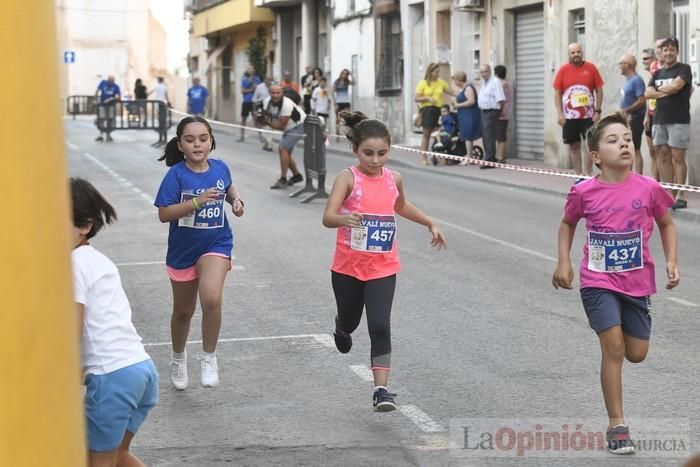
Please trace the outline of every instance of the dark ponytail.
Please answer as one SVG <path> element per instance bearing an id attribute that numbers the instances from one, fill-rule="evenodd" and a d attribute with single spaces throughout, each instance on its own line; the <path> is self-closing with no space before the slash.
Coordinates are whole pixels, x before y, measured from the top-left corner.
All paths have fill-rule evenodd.
<path id="1" fill-rule="evenodd" d="M 171 167 L 185 160 L 184 153 L 178 148 L 178 143 L 183 133 L 185 128 L 188 124 L 198 122 L 204 124 L 208 130 L 211 141 L 211 151 L 213 151 L 216 146 L 212 128 L 208 121 L 202 117 L 196 116 L 189 116 L 182 119 L 178 124 L 176 131 L 176 136 L 171 139 L 166 145 L 162 156 L 157 161 L 161 161 L 165 160 L 166 166 Z"/>
<path id="2" fill-rule="evenodd" d="M 384 123 L 375 119 L 371 119 L 361 112 L 342 111 L 339 114 L 341 125 L 347 128 L 346 133 L 346 137 L 351 143 L 354 149 L 357 149 L 361 143 L 370 138 L 380 138 L 385 140 L 391 146 L 391 136 L 388 129 Z"/>
<path id="3" fill-rule="evenodd" d="M 105 223 L 110 224 L 117 219 L 116 211 L 90 182 L 82 178 L 70 178 L 70 186 L 73 209 L 73 225 L 76 227 L 85 227 L 92 224 L 92 227 L 86 236 L 89 239 L 95 236 Z"/>

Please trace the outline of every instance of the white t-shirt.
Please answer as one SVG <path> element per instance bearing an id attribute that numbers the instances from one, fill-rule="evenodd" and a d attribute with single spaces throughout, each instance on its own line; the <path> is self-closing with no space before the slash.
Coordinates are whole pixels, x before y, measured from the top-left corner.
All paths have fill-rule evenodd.
<path id="1" fill-rule="evenodd" d="M 271 99 L 269 96 L 264 102 L 264 107 L 268 112 L 272 118 L 273 122 L 282 117 L 290 117 L 284 131 L 288 131 L 300 124 L 303 124 L 306 117 L 306 114 L 302 108 L 294 104 L 293 101 L 285 96 L 283 96 L 281 108 L 277 105 L 271 103 Z M 295 109 L 299 115 L 298 121 L 294 121 L 291 117 Z"/>
<path id="2" fill-rule="evenodd" d="M 270 97 L 269 89 L 264 81 L 256 86 L 252 99 L 254 103 L 262 102 L 266 99 Z"/>
<path id="3" fill-rule="evenodd" d="M 154 95 L 154 99 L 160 101 L 167 102 L 167 86 L 163 83 L 157 83 L 154 87 L 153 91 Z"/>
<path id="4" fill-rule="evenodd" d="M 85 375 L 90 374 L 98 375 L 106 374 L 149 359 L 141 340 L 131 321 L 131 307 L 122 286 L 118 269 L 111 260 L 88 244 L 73 250 L 71 254 L 73 270 L 75 302 L 85 305 L 81 351 L 81 359 Z"/>
<path id="5" fill-rule="evenodd" d="M 327 114 L 329 113 L 330 101 L 328 90 L 327 88 L 322 88 L 319 86 L 314 89 L 312 93 L 312 106 L 316 112 L 316 113 Z"/>

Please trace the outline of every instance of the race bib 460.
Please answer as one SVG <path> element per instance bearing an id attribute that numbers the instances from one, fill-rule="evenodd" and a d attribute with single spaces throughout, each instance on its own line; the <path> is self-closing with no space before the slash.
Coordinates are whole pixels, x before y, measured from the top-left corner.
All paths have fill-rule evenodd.
<path id="1" fill-rule="evenodd" d="M 362 226 L 351 228 L 351 248 L 355 250 L 376 253 L 384 253 L 392 251 L 396 232 L 396 223 L 393 215 L 383 215 L 363 214 L 362 222 Z"/>
<path id="2" fill-rule="evenodd" d="M 625 272 L 643 268 L 643 235 L 641 230 L 619 233 L 610 233 L 588 232 L 588 269 L 595 272 L 612 273 Z"/>
<path id="3" fill-rule="evenodd" d="M 218 199 L 205 203 L 200 209 L 196 209 L 193 213 L 178 220 L 178 226 L 199 229 L 204 229 L 221 228 L 224 224 L 224 203 L 225 193 L 221 192 Z M 198 195 L 189 193 L 181 193 L 181 202 L 190 201 Z"/>

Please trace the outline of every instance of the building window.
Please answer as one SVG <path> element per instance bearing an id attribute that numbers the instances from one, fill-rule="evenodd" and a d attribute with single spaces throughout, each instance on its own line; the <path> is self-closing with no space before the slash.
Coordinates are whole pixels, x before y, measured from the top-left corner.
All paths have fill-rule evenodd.
<path id="1" fill-rule="evenodd" d="M 375 59 L 376 79 L 375 85 L 378 93 L 397 93 L 401 91 L 403 78 L 403 55 L 401 25 L 399 12 L 392 12 L 376 17 L 375 22 L 376 40 Z"/>
<path id="2" fill-rule="evenodd" d="M 480 79 L 479 69 L 481 64 L 480 43 L 481 17 L 480 13 L 474 12 L 468 12 L 465 16 L 465 24 L 467 33 L 465 34 L 466 44 L 466 48 L 468 52 L 467 65 L 467 74 L 476 80 Z"/>
<path id="3" fill-rule="evenodd" d="M 230 98 L 232 89 L 231 82 L 231 76 L 233 55 L 232 46 L 227 46 L 222 55 L 221 80 L 222 78 L 222 97 L 226 99 Z"/>
<path id="4" fill-rule="evenodd" d="M 584 51 L 585 49 L 585 9 L 578 9 L 569 11 L 569 22 L 570 26 L 569 31 L 569 43 L 579 43 Z"/>
<path id="5" fill-rule="evenodd" d="M 671 27 L 672 35 L 678 39 L 679 43 L 679 50 L 678 61 L 682 63 L 688 63 L 689 53 L 689 4 L 688 0 L 674 0 L 673 4 L 671 21 L 672 21 Z"/>

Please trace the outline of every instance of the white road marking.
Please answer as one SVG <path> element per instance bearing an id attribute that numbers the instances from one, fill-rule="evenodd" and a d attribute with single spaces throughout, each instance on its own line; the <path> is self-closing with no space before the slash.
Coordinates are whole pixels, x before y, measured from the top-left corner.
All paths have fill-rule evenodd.
<path id="1" fill-rule="evenodd" d="M 433 420 L 424 412 L 414 405 L 406 405 L 400 404 L 398 408 L 400 412 L 416 424 L 422 431 L 432 433 L 445 432 L 446 430 L 439 424 Z"/>
<path id="2" fill-rule="evenodd" d="M 314 335 L 314 337 L 315 341 L 316 340 L 324 346 L 330 348 L 334 348 L 335 346 L 334 340 L 330 334 L 318 334 Z M 263 287 L 267 287 L 267 285 L 263 285 Z"/>
<path id="3" fill-rule="evenodd" d="M 101 161 L 89 153 L 84 153 L 84 156 L 96 164 L 108 173 L 120 183 L 125 186 L 130 187 L 135 193 L 140 195 L 142 198 L 150 203 L 155 199 L 155 197 L 146 193 L 142 190 L 136 187 L 130 182 Z"/>
<path id="4" fill-rule="evenodd" d="M 269 336 L 256 337 L 238 338 L 222 338 L 218 340 L 218 343 L 238 342 L 272 341 L 270 340 L 288 340 L 301 339 L 316 338 L 318 334 L 300 334 L 298 335 L 291 335 Z M 144 343 L 143 346 L 150 347 L 169 346 L 173 344 L 170 341 L 166 342 Z M 189 344 L 201 344 L 202 340 L 191 340 L 186 343 Z"/>
<path id="5" fill-rule="evenodd" d="M 361 378 L 366 381 L 373 382 L 374 380 L 372 371 L 365 365 L 350 365 L 349 368 Z"/>
<path id="6" fill-rule="evenodd" d="M 74 151 L 80 149 L 76 145 L 67 141 L 65 143 L 68 148 Z"/>
<path id="7" fill-rule="evenodd" d="M 696 304 L 696 303 L 679 298 L 675 297 L 666 297 L 666 299 L 685 306 L 690 307 L 700 307 L 700 305 Z"/>
<path id="8" fill-rule="evenodd" d="M 434 219 L 439 223 L 452 228 L 469 234 L 491 242 L 496 243 L 527 254 L 553 262 L 557 262 L 556 258 L 552 257 L 530 249 L 502 240 L 493 237 L 446 221 L 438 219 Z"/>

